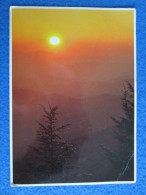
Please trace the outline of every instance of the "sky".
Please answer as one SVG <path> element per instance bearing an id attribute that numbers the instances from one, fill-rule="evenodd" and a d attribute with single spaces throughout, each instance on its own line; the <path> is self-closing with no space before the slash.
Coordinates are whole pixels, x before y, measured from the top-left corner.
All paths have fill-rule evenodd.
<path id="1" fill-rule="evenodd" d="M 132 81 L 134 74 L 134 10 L 126 11 L 107 10 L 63 9 L 13 9 L 12 11 L 12 71 L 13 87 L 38 91 L 43 93 L 68 95 L 72 97 L 81 98 L 98 95 L 104 93 L 120 94 L 121 90 L 120 87 L 122 83 L 127 80 Z M 53 36 L 57 36 L 60 40 L 60 44 L 54 46 L 50 44 L 49 39 Z"/>
<path id="2" fill-rule="evenodd" d="M 128 81 L 133 81 L 134 73 L 134 10 L 125 11 L 86 9 L 48 9 L 12 8 L 12 76 L 13 98 L 13 137 L 14 159 L 23 156 L 27 147 L 32 144 L 35 139 L 37 126 L 35 121 L 41 119 L 41 114 L 39 104 L 45 105 L 51 98 L 51 104 L 53 101 L 53 96 L 55 104 L 59 105 L 62 120 L 75 125 L 74 132 L 70 131 L 71 135 L 70 137 L 84 135 L 88 133 L 90 128 L 93 131 L 97 131 L 111 124 L 110 116 L 116 116 L 121 113 L 120 96 L 122 92 L 123 82 Z M 54 36 L 58 37 L 61 43 L 57 45 L 50 44 L 50 38 Z"/>

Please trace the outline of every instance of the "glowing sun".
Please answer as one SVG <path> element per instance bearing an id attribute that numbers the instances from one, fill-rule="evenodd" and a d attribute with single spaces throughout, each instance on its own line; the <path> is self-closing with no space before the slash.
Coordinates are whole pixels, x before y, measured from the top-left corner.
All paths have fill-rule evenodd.
<path id="1" fill-rule="evenodd" d="M 56 36 L 51 36 L 53 37 L 50 37 L 49 41 L 51 45 L 59 45 L 60 43 L 60 38 Z"/>

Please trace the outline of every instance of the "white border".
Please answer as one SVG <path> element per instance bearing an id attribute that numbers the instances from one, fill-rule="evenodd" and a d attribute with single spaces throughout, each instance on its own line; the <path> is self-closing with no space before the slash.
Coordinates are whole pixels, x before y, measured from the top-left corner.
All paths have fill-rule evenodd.
<path id="1" fill-rule="evenodd" d="M 134 157 L 135 155 L 134 162 L 134 180 L 136 184 L 137 172 L 137 69 L 136 71 L 137 66 L 136 65 L 137 63 L 136 58 L 137 60 L 136 49 L 136 9 L 134 9 L 134 143 L 135 141 L 134 150 Z"/>
<path id="2" fill-rule="evenodd" d="M 10 183 L 12 187 L 17 187 L 24 186 L 22 187 L 31 186 L 61 186 L 84 185 L 88 185 L 103 184 L 129 184 L 136 183 L 137 167 L 137 161 L 136 163 L 137 157 L 137 144 L 136 140 L 137 124 L 137 84 L 136 65 L 136 9 L 134 8 L 108 8 L 84 7 L 56 7 L 32 6 L 10 6 L 9 15 L 9 66 L 10 64 L 9 71 L 9 91 L 10 97 L 9 95 L 10 115 Z M 116 10 L 123 11 L 134 11 L 134 91 L 135 89 L 134 98 L 134 102 L 135 106 L 134 111 L 134 143 L 135 141 L 134 150 L 134 181 L 122 181 L 102 182 L 92 182 L 72 183 L 58 183 L 48 184 L 50 183 L 44 184 L 13 184 L 13 146 L 12 121 L 12 116 L 13 118 L 12 111 L 12 9 L 62 9 L 73 10 L 71 9 L 80 10 L 105 10 L 118 11 Z"/>
<path id="3" fill-rule="evenodd" d="M 10 112 L 10 120 L 9 118 L 10 124 L 10 183 L 12 187 L 13 185 L 13 142 L 12 144 L 13 136 L 12 130 L 13 128 L 12 120 L 13 122 L 12 113 L 12 7 L 10 7 L 9 14 L 9 102 L 10 110 L 9 108 Z"/>

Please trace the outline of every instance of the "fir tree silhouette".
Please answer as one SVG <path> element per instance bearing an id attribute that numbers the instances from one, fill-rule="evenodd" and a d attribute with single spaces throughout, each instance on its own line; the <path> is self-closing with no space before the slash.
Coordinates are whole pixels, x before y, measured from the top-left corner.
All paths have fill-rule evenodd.
<path id="1" fill-rule="evenodd" d="M 41 172 L 46 174 L 46 173 L 50 176 L 57 173 L 59 171 L 63 168 L 64 164 L 69 164 L 69 160 L 71 157 L 71 155 L 75 149 L 73 145 L 64 141 L 62 137 L 59 134 L 60 131 L 69 128 L 70 124 L 65 124 L 61 126 L 57 127 L 57 114 L 58 106 L 51 107 L 49 104 L 49 110 L 48 110 L 43 106 L 41 105 L 42 108 L 44 113 L 43 117 L 45 118 L 44 122 L 37 122 L 39 126 L 39 130 L 37 132 L 37 139 L 39 144 L 40 145 L 36 147 L 32 146 L 31 147 L 36 154 L 37 155 L 38 163 L 37 169 Z"/>
<path id="2" fill-rule="evenodd" d="M 122 107 L 122 108 L 124 112 L 124 116 L 120 117 L 120 119 L 118 119 L 111 117 L 115 125 L 114 134 L 115 139 L 118 141 L 118 147 L 117 151 L 110 150 L 109 148 L 103 147 L 106 154 L 108 158 L 111 162 L 113 166 L 112 173 L 112 178 L 115 180 L 120 181 L 118 180 L 133 181 L 134 179 L 134 89 L 132 85 L 128 82 L 126 82 L 126 85 L 123 85 L 123 94 L 121 99 Z"/>
<path id="3" fill-rule="evenodd" d="M 36 133 L 37 137 L 33 145 L 29 146 L 28 150 L 24 157 L 19 161 L 14 163 L 14 183 L 24 184 L 31 183 L 49 183 L 60 182 L 66 181 L 67 176 L 65 171 L 73 167 L 74 166 L 74 162 L 75 146 L 69 142 L 65 141 L 61 135 L 60 131 L 68 129 L 71 125 L 69 124 L 65 124 L 58 127 L 57 125 L 58 119 L 57 114 L 58 106 L 51 107 L 49 103 L 49 109 L 41 105 L 43 112 L 43 117 L 41 122 L 37 120 L 38 127 L 39 127 Z M 56 177 L 58 173 L 59 177 Z"/>

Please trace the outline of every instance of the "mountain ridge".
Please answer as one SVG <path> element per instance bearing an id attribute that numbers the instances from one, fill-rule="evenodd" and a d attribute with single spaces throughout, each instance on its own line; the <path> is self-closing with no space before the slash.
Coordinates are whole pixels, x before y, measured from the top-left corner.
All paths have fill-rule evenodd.
<path id="1" fill-rule="evenodd" d="M 20 153 L 24 153 L 26 146 L 30 145 L 35 141 L 36 137 L 36 132 L 38 128 L 36 121 L 42 121 L 43 112 L 39 105 L 41 104 L 47 107 L 49 103 L 54 106 L 58 105 L 59 108 L 58 113 L 58 119 L 57 124 L 58 126 L 63 124 L 70 123 L 71 125 L 70 129 L 66 131 L 61 131 L 61 136 L 68 140 L 72 139 L 76 139 L 82 136 L 87 136 L 95 132 L 100 131 L 112 125 L 112 121 L 110 118 L 111 116 L 116 117 L 120 116 L 122 112 L 121 113 L 121 108 L 120 97 L 115 95 L 105 94 L 100 95 L 95 97 L 89 98 L 80 99 L 72 98 L 56 94 L 46 95 L 35 91 L 19 89 L 15 88 L 13 91 L 13 133 L 14 155 L 16 156 Z"/>

